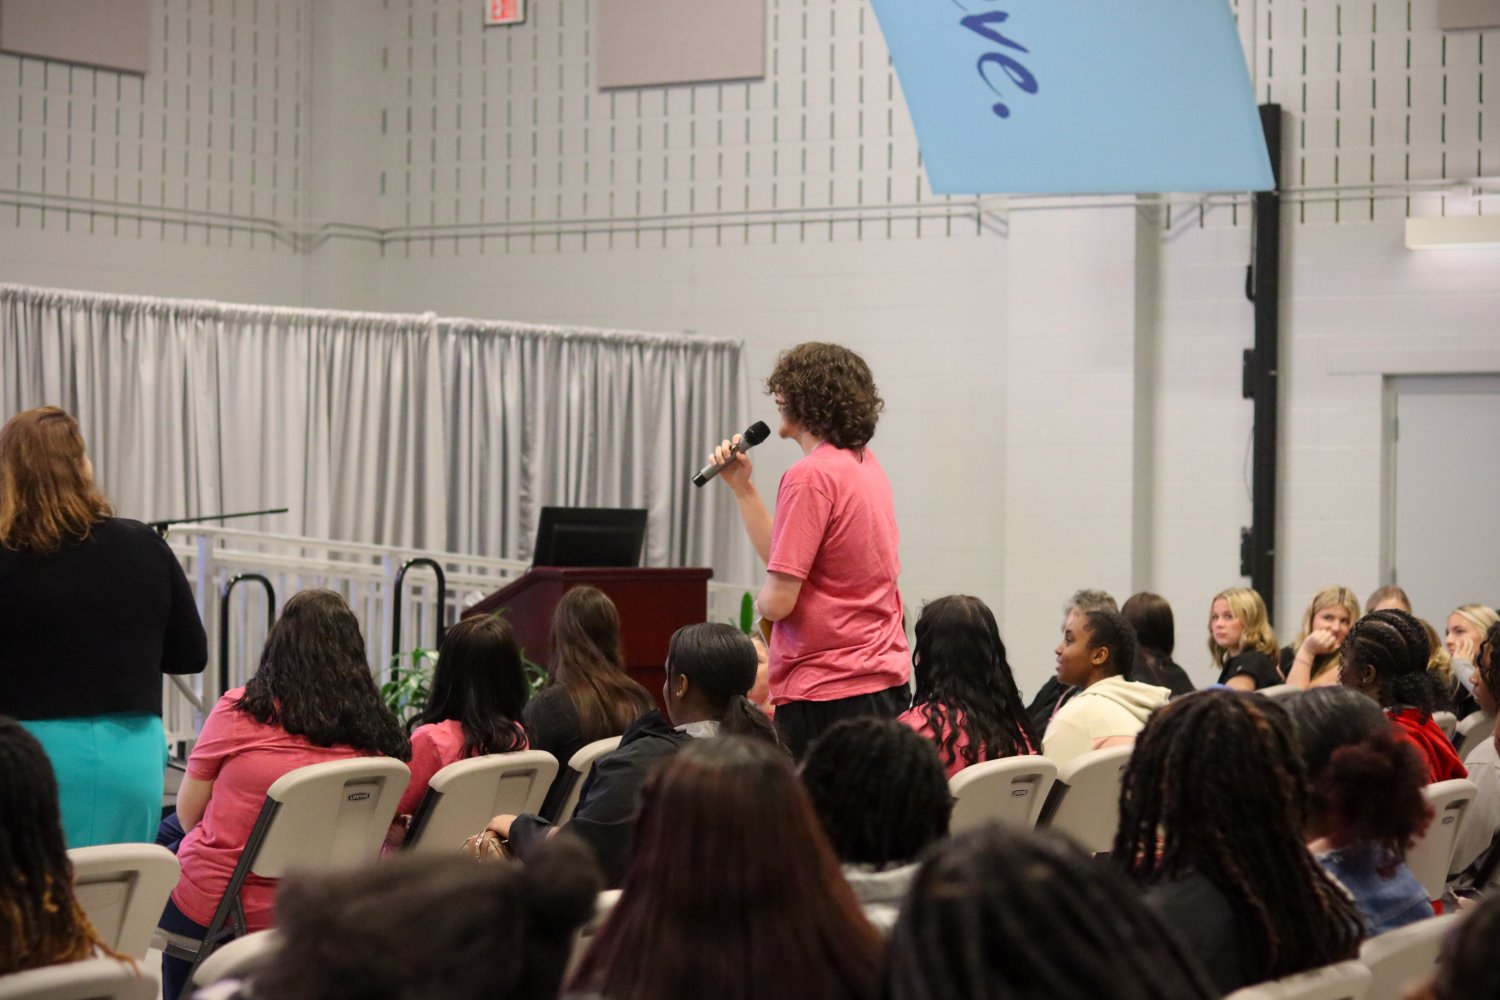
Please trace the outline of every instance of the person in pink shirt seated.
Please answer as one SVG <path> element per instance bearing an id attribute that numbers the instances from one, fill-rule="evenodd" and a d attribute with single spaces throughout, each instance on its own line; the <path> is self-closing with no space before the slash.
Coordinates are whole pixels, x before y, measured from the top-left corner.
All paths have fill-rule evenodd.
<path id="1" fill-rule="evenodd" d="M 439 770 L 461 759 L 528 749 L 527 736 L 519 720 L 530 693 L 522 662 L 521 651 L 508 624 L 500 617 L 478 614 L 455 623 L 442 638 L 426 708 L 407 723 L 411 734 L 411 781 L 399 804 L 389 843 L 399 844 L 433 777 Z"/>
<path id="2" fill-rule="evenodd" d="M 711 457 L 734 496 L 746 531 L 768 571 L 755 603 L 761 617 L 775 623 L 769 646 L 770 694 L 781 739 L 797 760 L 820 733 L 840 719 L 871 715 L 895 719 L 908 705 L 909 655 L 899 588 L 898 534 L 891 483 L 868 445 L 884 405 L 867 364 L 859 355 L 837 344 L 803 343 L 782 353 L 765 384 L 780 412 L 779 437 L 797 442 L 803 456 L 786 471 L 777 490 L 774 519 L 751 479 L 752 465 L 744 453 L 730 454 L 731 440 L 723 441 Z"/>
<path id="3" fill-rule="evenodd" d="M 189 757 L 186 774 L 178 794 L 176 815 L 163 822 L 164 832 L 179 823 L 186 832 L 176 849 L 182 873 L 159 922 L 164 931 L 202 938 L 237 864 L 272 783 L 289 772 L 307 765 L 364 756 L 410 757 L 411 746 L 400 724 L 381 699 L 370 671 L 358 621 L 341 595 L 329 590 L 308 590 L 289 598 L 267 639 L 257 671 L 244 687 L 227 691 L 210 712 Z M 239 895 L 250 932 L 271 926 L 276 880 L 249 876 Z M 163 997 L 179 997 L 190 964 L 182 959 L 162 958 Z"/>
<path id="4" fill-rule="evenodd" d="M 1439 690 L 1427 669 L 1431 643 L 1420 621 L 1400 610 L 1383 610 L 1367 614 L 1354 624 L 1344 641 L 1339 658 L 1340 682 L 1375 699 L 1386 712 L 1397 738 L 1418 749 L 1427 768 L 1429 783 L 1469 776 L 1452 744 L 1431 716 L 1439 700 Z"/>
<path id="5" fill-rule="evenodd" d="M 1019 695 L 995 618 L 984 602 L 972 596 L 950 595 L 926 604 L 915 626 L 916 647 L 912 657 L 916 686 L 913 706 L 900 716 L 900 721 L 933 741 L 949 778 L 968 765 L 987 760 L 1032 753 L 1039 742 Z"/>

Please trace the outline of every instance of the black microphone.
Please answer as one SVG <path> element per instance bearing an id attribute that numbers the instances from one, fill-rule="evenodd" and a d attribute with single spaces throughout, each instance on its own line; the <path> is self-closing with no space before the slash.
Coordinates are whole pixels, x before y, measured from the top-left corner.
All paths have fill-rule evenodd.
<path id="1" fill-rule="evenodd" d="M 757 421 L 744 432 L 739 443 L 730 446 L 730 461 L 738 454 L 763 442 L 770 435 L 770 429 L 764 421 Z M 724 466 L 716 464 L 708 464 L 695 474 L 692 481 L 695 486 L 701 487 L 721 472 Z"/>

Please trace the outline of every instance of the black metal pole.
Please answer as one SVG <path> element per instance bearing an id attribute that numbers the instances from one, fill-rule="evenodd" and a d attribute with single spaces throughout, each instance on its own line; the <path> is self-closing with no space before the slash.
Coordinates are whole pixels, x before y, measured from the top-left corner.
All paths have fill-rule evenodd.
<path id="1" fill-rule="evenodd" d="M 443 568 L 437 561 L 427 557 L 416 557 L 404 563 L 397 572 L 393 588 L 393 619 L 391 656 L 392 660 L 392 678 L 399 676 L 399 664 L 395 661 L 401 652 L 402 610 L 401 599 L 405 575 L 410 568 L 419 566 L 431 569 L 435 576 L 437 584 L 438 602 L 437 619 L 438 623 L 437 640 L 433 647 L 441 643 L 446 630 L 445 612 L 446 578 Z"/>
<path id="2" fill-rule="evenodd" d="M 1252 195 L 1253 262 L 1247 276 L 1247 294 L 1254 306 L 1254 347 L 1244 357 L 1243 394 L 1254 401 L 1252 457 L 1252 526 L 1242 531 L 1241 573 L 1250 577 L 1252 587 L 1262 595 L 1272 621 L 1275 613 L 1279 371 L 1281 236 L 1281 200 L 1282 110 L 1278 104 L 1263 104 L 1258 108 L 1274 176 L 1274 189 Z"/>
<path id="3" fill-rule="evenodd" d="M 261 584 L 265 591 L 267 600 L 267 631 L 275 624 L 275 597 L 274 588 L 270 580 L 263 575 L 254 573 L 239 574 L 226 582 L 221 591 L 219 640 L 219 678 L 220 682 L 218 695 L 222 696 L 230 687 L 229 681 L 230 623 L 229 606 L 232 590 L 242 582 L 249 581 Z"/>

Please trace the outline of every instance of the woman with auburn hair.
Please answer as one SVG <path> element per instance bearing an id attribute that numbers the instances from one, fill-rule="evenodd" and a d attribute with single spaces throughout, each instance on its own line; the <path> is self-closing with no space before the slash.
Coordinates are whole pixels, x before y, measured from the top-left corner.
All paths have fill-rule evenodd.
<path id="1" fill-rule="evenodd" d="M 1137 739 L 1124 775 L 1120 799 L 1120 821 L 1111 858 L 1146 890 L 1146 903 L 1198 958 L 1221 993 L 1355 957 L 1362 933 L 1359 914 L 1352 900 L 1320 866 L 1304 845 L 1304 818 L 1308 787 L 1295 732 L 1286 711 L 1273 701 L 1234 690 L 1212 689 L 1180 697 L 1154 713 Z"/>
<path id="2" fill-rule="evenodd" d="M 620 636 L 620 618 L 613 600 L 593 586 L 576 586 L 565 592 L 554 613 L 551 632 L 552 653 L 545 685 L 526 705 L 522 719 L 531 748 L 550 752 L 559 762 L 561 768 L 543 804 L 541 816 L 555 817 L 579 776 L 566 766 L 576 751 L 595 741 L 621 735 L 631 723 L 656 706 L 648 691 L 627 674 Z"/>
<path id="3" fill-rule="evenodd" d="M 995 618 L 989 608 L 979 598 L 953 594 L 928 603 L 923 609 L 915 627 L 916 645 L 912 658 L 916 684 L 914 704 L 898 720 L 934 742 L 949 778 L 966 766 L 986 760 L 1033 753 L 1040 742 L 1023 707 Z"/>
<path id="4" fill-rule="evenodd" d="M 520 649 L 508 624 L 498 615 L 476 615 L 456 622 L 441 639 L 427 706 L 407 723 L 412 747 L 410 783 L 398 805 L 391 843 L 404 839 L 406 825 L 421 802 L 434 774 L 458 760 L 529 749 L 526 732 L 518 721 L 530 694 L 522 663 Z"/>
<path id="5" fill-rule="evenodd" d="M 258 669 L 245 686 L 225 692 L 209 714 L 190 755 L 173 816 L 162 822 L 163 840 L 179 827 L 187 832 L 176 846 L 182 874 L 159 923 L 166 932 L 202 938 L 251 834 L 269 787 L 284 774 L 307 765 L 366 756 L 410 757 L 411 747 L 403 728 L 381 698 L 370 671 L 358 621 L 341 595 L 329 590 L 307 590 L 290 597 L 268 635 Z M 269 927 L 277 881 L 251 877 L 239 892 L 248 931 Z M 189 962 L 167 956 L 162 959 L 163 997 L 179 997 Z"/>
<path id="6" fill-rule="evenodd" d="M 57 777 L 63 826 L 69 847 L 152 839 L 160 814 L 166 746 L 161 719 L 163 674 L 201 673 L 207 661 L 206 638 L 185 573 L 166 543 L 143 523 L 116 517 L 96 485 L 77 420 L 54 406 L 17 413 L 0 430 L 0 713 L 19 718 L 45 748 Z"/>
<path id="7" fill-rule="evenodd" d="M 58 789 L 46 752 L 25 727 L 10 718 L 0 717 L 0 818 L 0 828 L 0 976 L 94 957 L 96 951 L 128 962 L 102 942 L 75 897 L 72 866 L 66 852 L 58 806 Z"/>
<path id="8" fill-rule="evenodd" d="M 1353 625 L 1361 616 L 1359 601 L 1352 590 L 1339 586 L 1323 588 L 1315 595 L 1304 613 L 1301 629 L 1293 643 L 1281 650 L 1279 667 L 1288 684 L 1303 689 L 1314 687 L 1337 685 L 1339 681 L 1338 664 L 1340 647 Z"/>
<path id="9" fill-rule="evenodd" d="M 786 1000 L 867 1000 L 878 995 L 883 940 L 863 915 L 786 753 L 764 742 L 730 737 L 693 742 L 654 772 L 644 788 L 638 824 L 638 846 L 617 905 L 583 957 L 570 988 L 615 1000 L 743 1000 L 770 995 Z"/>
<path id="10" fill-rule="evenodd" d="M 1342 683 L 1374 699 L 1386 712 L 1396 737 L 1415 747 L 1423 756 L 1431 783 L 1468 775 L 1450 740 L 1431 717 L 1440 697 L 1435 679 L 1426 671 L 1430 652 L 1428 638 L 1420 623 L 1412 616 L 1394 609 L 1365 615 L 1352 628 L 1341 650 L 1340 674 Z"/>
<path id="11" fill-rule="evenodd" d="M 1284 679 L 1277 667 L 1278 648 L 1263 599 L 1255 590 L 1247 588 L 1230 588 L 1219 593 L 1212 599 L 1209 623 L 1208 648 L 1215 664 L 1221 671 L 1217 683 L 1242 691 L 1251 691 L 1280 684 Z"/>
<path id="12" fill-rule="evenodd" d="M 1144 904 L 1128 879 L 1090 857 L 1059 835 L 994 825 L 957 836 L 938 847 L 920 867 L 892 935 L 884 995 L 891 1000 L 1041 1000 L 1204 1000 L 1217 995 L 1196 960 Z"/>

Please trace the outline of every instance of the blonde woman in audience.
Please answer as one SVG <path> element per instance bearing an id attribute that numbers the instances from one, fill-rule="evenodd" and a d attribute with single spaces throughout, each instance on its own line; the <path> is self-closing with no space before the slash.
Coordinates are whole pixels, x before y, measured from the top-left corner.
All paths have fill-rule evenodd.
<path id="1" fill-rule="evenodd" d="M 1360 616 L 1360 604 L 1352 590 L 1341 586 L 1323 588 L 1315 595 L 1304 613 L 1301 629 L 1293 643 L 1282 649 L 1280 655 L 1280 668 L 1287 684 L 1306 690 L 1310 687 L 1333 686 L 1339 683 L 1338 663 L 1340 647 L 1353 624 Z"/>
<path id="2" fill-rule="evenodd" d="M 1489 629 L 1500 622 L 1500 617 L 1494 609 L 1484 604 L 1473 603 L 1460 606 L 1451 612 L 1446 622 L 1445 645 L 1452 659 L 1452 672 L 1463 688 L 1472 693 L 1474 682 L 1474 662 L 1478 649 Z"/>
<path id="3" fill-rule="evenodd" d="M 1211 603 L 1209 625 L 1208 648 L 1215 664 L 1221 670 L 1217 683 L 1237 690 L 1251 691 L 1280 684 L 1284 680 L 1276 664 L 1278 649 L 1275 635 L 1269 624 L 1265 603 L 1257 591 L 1247 588 L 1231 588 L 1216 594 Z"/>
<path id="4" fill-rule="evenodd" d="M 1451 702 L 1465 701 L 1471 696 L 1459 684 L 1452 668 L 1452 659 L 1442 638 L 1432 624 L 1424 619 L 1417 619 L 1426 634 L 1431 648 L 1427 665 L 1428 673 L 1437 683 L 1441 692 Z M 1467 710 L 1460 713 L 1460 715 L 1469 714 Z"/>
<path id="5" fill-rule="evenodd" d="M 1056 652 L 1058 681 L 1081 690 L 1057 711 L 1043 736 L 1042 753 L 1060 766 L 1084 753 L 1113 746 L 1130 745 L 1152 711 L 1167 702 L 1171 695 L 1170 689 L 1133 681 L 1137 642 L 1132 627 L 1118 612 L 1095 610 L 1071 617 Z"/>
<path id="6" fill-rule="evenodd" d="M 1412 614 L 1412 607 L 1409 597 L 1401 587 L 1394 585 L 1387 585 L 1378 588 L 1371 594 L 1365 604 L 1366 613 L 1382 610 L 1396 609 Z"/>

